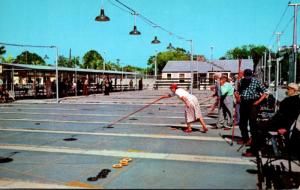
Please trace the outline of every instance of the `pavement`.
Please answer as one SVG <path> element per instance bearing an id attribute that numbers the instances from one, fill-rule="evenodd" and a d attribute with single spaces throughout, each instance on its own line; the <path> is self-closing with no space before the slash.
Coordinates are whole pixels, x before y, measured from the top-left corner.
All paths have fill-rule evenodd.
<path id="1" fill-rule="evenodd" d="M 65 188 L 110 189 L 239 189 L 256 189 L 257 175 L 247 171 L 255 170 L 256 166 L 252 158 L 241 157 L 241 153 L 245 148 L 238 152 L 239 145 L 235 142 L 230 146 L 232 130 L 226 131 L 222 129 L 212 129 L 217 117 L 207 117 L 208 108 L 215 100 L 208 98 L 211 92 L 195 90 L 193 92 L 198 98 L 201 105 L 202 113 L 209 129 L 208 133 L 201 133 L 199 123 L 193 123 L 193 133 L 183 133 L 184 121 L 183 104 L 175 97 L 162 100 L 118 122 L 118 120 L 140 109 L 169 92 L 168 90 L 143 90 L 137 91 L 111 93 L 109 97 L 102 94 L 62 98 L 57 104 L 55 99 L 35 100 L 20 100 L 7 104 L 0 104 L 0 158 L 10 158 L 12 162 L 0 163 L 0 188 L 8 189 L 13 188 L 42 188 L 61 189 Z M 132 157 L 132 162 L 122 168 L 113 168 L 112 165 L 116 164 L 125 157 Z M 111 170 L 106 177 L 99 178 L 95 181 L 89 181 L 88 178 L 97 176 L 104 169 Z M 240 135 L 239 128 L 235 126 L 235 139 Z M 111 123 L 115 123 L 111 128 L 107 128 Z"/>

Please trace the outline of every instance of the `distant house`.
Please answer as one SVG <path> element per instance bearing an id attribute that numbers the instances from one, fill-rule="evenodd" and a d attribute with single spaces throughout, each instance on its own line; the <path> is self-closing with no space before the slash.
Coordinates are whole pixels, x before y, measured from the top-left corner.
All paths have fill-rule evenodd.
<path id="1" fill-rule="evenodd" d="M 233 76 L 238 73 L 239 60 L 215 60 L 211 62 L 195 61 L 168 61 L 164 68 L 163 67 L 161 81 L 157 81 L 159 87 L 160 86 L 165 86 L 161 84 L 167 85 L 173 82 L 180 83 L 184 86 L 189 86 L 191 78 L 191 73 L 193 73 L 193 87 L 200 85 L 205 84 L 205 85 L 213 83 L 213 77 L 214 73 L 219 72 L 228 76 Z M 241 72 L 245 69 L 253 69 L 253 59 L 241 59 Z"/>

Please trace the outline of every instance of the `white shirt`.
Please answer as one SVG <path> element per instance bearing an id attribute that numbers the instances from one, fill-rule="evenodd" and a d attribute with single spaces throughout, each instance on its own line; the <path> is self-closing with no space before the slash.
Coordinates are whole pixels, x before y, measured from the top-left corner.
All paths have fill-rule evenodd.
<path id="1" fill-rule="evenodd" d="M 190 99 L 192 95 L 190 94 L 188 94 L 190 93 L 185 90 L 181 88 L 177 88 L 179 89 L 176 89 L 175 94 L 180 98 L 184 97 L 188 99 Z"/>

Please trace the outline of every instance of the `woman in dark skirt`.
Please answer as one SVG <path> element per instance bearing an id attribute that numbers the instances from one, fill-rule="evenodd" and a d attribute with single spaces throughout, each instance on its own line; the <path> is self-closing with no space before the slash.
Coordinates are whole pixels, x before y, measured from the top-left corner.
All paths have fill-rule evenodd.
<path id="1" fill-rule="evenodd" d="M 104 80 L 104 95 L 109 95 L 110 87 L 110 83 L 108 75 Z"/>

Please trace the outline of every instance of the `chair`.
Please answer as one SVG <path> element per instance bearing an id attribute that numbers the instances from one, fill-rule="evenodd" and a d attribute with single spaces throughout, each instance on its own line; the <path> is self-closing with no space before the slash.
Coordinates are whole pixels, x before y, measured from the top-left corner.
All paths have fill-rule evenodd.
<path id="1" fill-rule="evenodd" d="M 299 179 L 300 175 L 296 175 L 297 172 L 292 172 L 292 163 L 300 167 L 300 114 L 297 119 L 293 123 L 288 130 L 284 136 L 274 131 L 268 132 L 265 143 L 261 150 L 259 150 L 256 160 L 258 172 L 258 185 L 261 190 L 262 186 L 262 183 L 265 182 L 267 188 L 271 188 L 273 184 L 275 188 L 293 188 L 299 186 Z M 286 175 L 286 168 L 283 162 L 280 162 L 280 165 L 276 164 L 275 162 L 281 160 L 286 160 L 288 164 L 288 170 Z M 297 183 L 293 182 L 292 184 L 290 181 L 298 181 Z M 263 163 L 263 159 L 265 160 Z"/>

